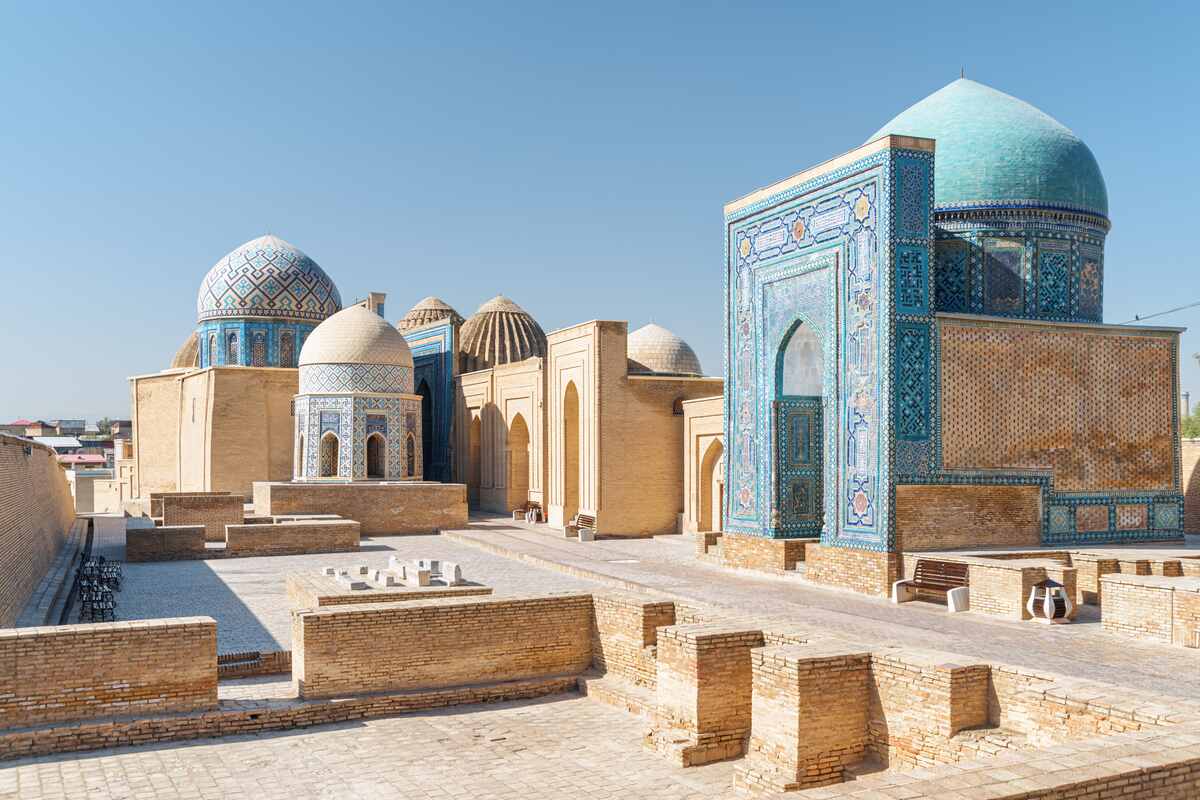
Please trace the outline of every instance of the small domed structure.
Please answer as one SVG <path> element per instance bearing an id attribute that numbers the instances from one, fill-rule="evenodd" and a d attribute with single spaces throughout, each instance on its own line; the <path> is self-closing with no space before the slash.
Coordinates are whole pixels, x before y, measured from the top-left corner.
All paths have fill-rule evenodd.
<path id="1" fill-rule="evenodd" d="M 299 357 L 301 394 L 316 391 L 412 392 L 413 380 L 413 358 L 409 347 L 402 334 L 377 314 L 361 306 L 352 306 L 333 315 L 315 329 L 304 344 Z"/>
<path id="2" fill-rule="evenodd" d="M 396 323 L 396 327 L 402 332 L 443 321 L 448 321 L 452 324 L 461 325 L 465 319 L 451 306 L 435 296 L 430 296 L 421 300 L 415 305 Z"/>
<path id="3" fill-rule="evenodd" d="M 546 335 L 535 319 L 509 298 L 499 295 L 480 306 L 476 313 L 462 324 L 460 335 L 461 372 L 469 372 L 536 357 L 543 357 L 546 352 Z"/>
<path id="4" fill-rule="evenodd" d="M 170 364 L 171 369 L 187 368 L 188 369 L 199 367 L 199 337 L 197 331 L 193 331 L 176 352 Z"/>
<path id="5" fill-rule="evenodd" d="M 1059 208 L 1108 215 L 1108 201 L 1105 183 L 1096 159 L 1085 143 L 1064 125 L 1027 102 L 972 80 L 959 78 L 905 110 L 881 128 L 868 141 L 890 134 L 935 138 L 935 208 L 1010 205 Z"/>
<path id="6" fill-rule="evenodd" d="M 630 374 L 653 374 L 679 376 L 702 376 L 703 372 L 698 358 L 693 349 L 682 339 L 672 332 L 658 325 L 651 323 L 629 334 L 627 340 L 628 370 Z"/>

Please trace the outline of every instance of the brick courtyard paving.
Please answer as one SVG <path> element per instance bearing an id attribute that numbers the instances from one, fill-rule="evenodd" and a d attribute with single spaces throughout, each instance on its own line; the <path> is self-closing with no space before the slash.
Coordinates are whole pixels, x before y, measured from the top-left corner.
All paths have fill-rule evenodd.
<path id="1" fill-rule="evenodd" d="M 496 596 L 561 591 L 591 591 L 603 585 L 499 556 L 436 535 L 363 538 L 361 552 L 307 555 L 123 564 L 123 586 L 117 597 L 117 619 L 128 620 L 197 615 L 211 615 L 218 623 L 218 648 L 220 652 L 287 650 L 291 648 L 291 607 L 286 595 L 285 576 L 291 572 L 317 572 L 326 565 L 348 566 L 361 563 L 384 568 L 392 554 L 405 559 L 432 558 L 458 562 L 468 580 L 492 587 Z M 97 517 L 94 553 L 117 559 L 124 559 L 124 520 L 116 517 Z"/>
<path id="2" fill-rule="evenodd" d="M 585 800 L 648 798 L 671 800 L 732 797 L 732 762 L 691 769 L 674 768 L 663 759 L 640 748 L 643 721 L 581 696 L 558 699 L 468 707 L 271 735 L 210 740 L 174 746 L 147 746 L 17 761 L 0 765 L 0 798 L 18 797 L 26 800 L 148 798 L 162 799 L 289 800 L 360 798 L 523 800 L 578 798 Z"/>
<path id="3" fill-rule="evenodd" d="M 696 560 L 691 540 L 680 536 L 622 540 L 610 539 L 587 543 L 570 540 L 544 526 L 515 525 L 501 518 L 473 519 L 471 529 L 449 535 L 536 565 L 553 566 L 576 574 L 604 579 L 627 588 L 657 590 L 682 600 L 723 606 L 742 612 L 784 617 L 860 641 L 913 646 L 952 652 L 1167 694 L 1196 697 L 1200 692 L 1200 651 L 1139 642 L 1103 633 L 1096 608 L 1085 605 L 1076 624 L 1056 626 L 1010 621 L 973 613 L 949 615 L 943 606 L 923 603 L 892 604 L 886 600 L 818 586 L 790 576 L 761 576 L 728 570 Z"/>

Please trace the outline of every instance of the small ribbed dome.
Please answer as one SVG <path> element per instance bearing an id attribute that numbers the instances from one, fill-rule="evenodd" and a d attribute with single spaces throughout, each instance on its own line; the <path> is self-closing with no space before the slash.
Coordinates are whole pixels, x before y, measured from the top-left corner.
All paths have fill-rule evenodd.
<path id="1" fill-rule="evenodd" d="M 401 334 L 376 313 L 361 306 L 351 306 L 333 315 L 316 327 L 306 340 L 300 352 L 299 366 L 322 364 L 357 364 L 413 367 L 413 360 L 409 346 Z"/>
<path id="2" fill-rule="evenodd" d="M 627 340 L 628 369 L 630 374 L 657 374 L 687 376 L 702 376 L 703 372 L 697 356 L 692 348 L 683 340 L 671 331 L 655 324 L 648 324 L 629 334 Z"/>
<path id="3" fill-rule="evenodd" d="M 315 261 L 290 243 L 272 235 L 266 235 L 243 244 L 218 261 L 205 276 L 198 294 L 197 309 L 199 320 L 251 317 L 281 318 L 302 321 L 321 321 L 341 309 L 341 296 L 333 282 Z"/>
<path id="4" fill-rule="evenodd" d="M 480 306 L 476 313 L 462 324 L 460 335 L 460 351 L 462 355 L 462 373 L 546 355 L 546 336 L 540 325 L 525 311 L 511 300 L 498 295 Z"/>
<path id="5" fill-rule="evenodd" d="M 199 366 L 199 337 L 197 332 L 193 331 L 177 351 L 174 356 L 171 363 L 170 368 L 174 369 L 181 368 L 195 368 Z"/>
<path id="6" fill-rule="evenodd" d="M 1026 102 L 982 84 L 963 78 L 951 83 L 908 108 L 876 132 L 868 142 L 889 134 L 935 138 L 935 208 L 990 206 L 1002 207 L 1047 206 L 1087 211 L 1107 217 L 1108 205 L 1106 186 L 1097 161 L 1087 145 L 1061 123 Z"/>
<path id="7" fill-rule="evenodd" d="M 447 320 L 460 325 L 464 322 L 464 318 L 452 307 L 437 297 L 430 296 L 423 299 L 413 306 L 395 326 L 401 331 L 405 331 L 415 328 Z"/>

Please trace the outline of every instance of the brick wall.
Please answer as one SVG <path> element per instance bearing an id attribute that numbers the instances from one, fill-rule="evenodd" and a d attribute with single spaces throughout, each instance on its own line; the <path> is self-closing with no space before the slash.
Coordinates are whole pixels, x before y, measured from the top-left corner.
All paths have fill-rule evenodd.
<path id="1" fill-rule="evenodd" d="M 125 557 L 128 562 L 143 562 L 200 559 L 206 556 L 206 536 L 205 527 L 201 525 L 191 526 L 166 526 L 151 528 L 127 528 L 125 539 Z"/>
<path id="2" fill-rule="evenodd" d="M 194 494 L 190 495 L 166 495 L 161 498 L 163 526 L 202 525 L 206 528 L 206 540 L 212 542 L 225 542 L 225 525 L 235 525 L 243 523 L 245 498 L 240 495 L 218 494 Z"/>
<path id="3" fill-rule="evenodd" d="M 445 529 L 465 528 L 467 521 L 466 485 L 416 482 L 339 484 L 255 482 L 254 487 L 254 514 L 260 516 L 274 516 L 294 514 L 333 514 L 360 522 L 363 536 L 438 532 Z"/>
<path id="4" fill-rule="evenodd" d="M 274 556 L 334 552 L 353 552 L 359 550 L 360 538 L 360 524 L 352 520 L 323 520 L 308 522 L 289 522 L 277 524 L 230 524 L 226 529 L 227 556 L 243 557 L 250 556 Z"/>
<path id="5" fill-rule="evenodd" d="M 594 622 L 592 634 L 593 664 L 596 668 L 636 685 L 655 688 L 657 667 L 656 654 L 657 628 L 675 624 L 675 607 L 671 601 L 661 601 L 630 594 L 614 593 L 593 594 Z"/>
<path id="6" fill-rule="evenodd" d="M 49 448 L 14 436 L 0 435 L 0 626 L 13 625 L 25 604 L 63 545 L 75 516 L 74 504 L 64 472 L 58 465 L 55 453 Z"/>
<path id="7" fill-rule="evenodd" d="M 805 546 L 815 539 L 772 539 L 764 537 L 729 533 L 725 533 L 720 536 L 722 562 L 727 566 L 770 571 L 781 570 L 795 570 L 797 561 L 804 561 Z"/>
<path id="8" fill-rule="evenodd" d="M 843 547 L 833 547 L 809 542 L 805 548 L 805 576 L 809 581 L 849 589 L 866 594 L 886 597 L 890 595 L 892 583 L 899 579 L 899 554 L 887 553 Z"/>
<path id="9" fill-rule="evenodd" d="M 1177 333 L 1070 327 L 1023 322 L 940 320 L 939 325 L 941 352 L 942 451 L 945 469 L 1051 469 L 1057 491 L 1177 490 L 1175 423 Z"/>
<path id="10" fill-rule="evenodd" d="M 196 496 L 229 495 L 231 492 L 196 492 L 151 492 L 149 495 L 149 516 L 161 518 L 163 515 L 163 505 L 162 501 L 164 497 Z"/>
<path id="11" fill-rule="evenodd" d="M 914 551 L 997 546 L 1022 547 L 1039 545 L 1041 541 L 1041 515 L 1040 486 L 940 485 L 896 485 L 896 549 L 903 551 Z"/>
<path id="12" fill-rule="evenodd" d="M 1102 622 L 1105 631 L 1134 638 L 1187 647 L 1200 647 L 1200 577 L 1170 577 L 1151 575 L 1111 574 L 1101 579 L 1103 599 Z"/>
<path id="13" fill-rule="evenodd" d="M 329 697 L 362 693 L 456 686 L 466 684 L 515 680 L 539 676 L 581 673 L 590 666 L 592 601 L 590 595 L 553 595 L 504 599 L 474 598 L 332 607 L 298 611 L 293 616 L 293 679 L 301 698 Z"/>
<path id="14" fill-rule="evenodd" d="M 388 603 L 454 597 L 492 595 L 492 588 L 480 585 L 411 587 L 405 586 L 359 590 L 349 589 L 332 577 L 321 574 L 295 573 L 286 576 L 286 591 L 292 608 L 316 608 L 320 606 L 372 603 Z"/>
<path id="15" fill-rule="evenodd" d="M 681 766 L 693 766 L 735 757 L 743 754 L 750 729 L 752 685 L 751 649 L 764 645 L 762 630 L 735 623 L 709 623 L 665 627 L 658 631 L 658 640 L 655 719 L 645 741 L 646 746 L 667 756 Z"/>
<path id="16" fill-rule="evenodd" d="M 184 618 L 0 630 L 0 728 L 17 727 L 114 715 L 147 714 L 216 708 L 217 701 L 216 622 L 208 617 Z"/>

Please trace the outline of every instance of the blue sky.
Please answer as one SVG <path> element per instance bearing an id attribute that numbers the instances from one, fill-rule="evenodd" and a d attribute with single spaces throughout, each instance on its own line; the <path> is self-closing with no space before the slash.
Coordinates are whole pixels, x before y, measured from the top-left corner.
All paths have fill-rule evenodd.
<path id="1" fill-rule="evenodd" d="M 195 291 L 208 268 L 230 249 L 269 230 L 308 252 L 335 279 L 345 300 L 385 290 L 392 320 L 422 296 L 437 294 L 468 315 L 488 297 L 505 292 L 550 330 L 590 318 L 628 319 L 631 329 L 653 320 L 689 340 L 709 373 L 721 372 L 722 203 L 858 145 L 897 112 L 965 72 L 968 76 L 1031 102 L 1076 131 L 1096 153 L 1107 182 L 1113 228 L 1107 243 L 1105 318 L 1113 323 L 1197 300 L 1195 231 L 1200 156 L 1194 142 L 1200 97 L 1194 60 L 1195 4 L 1154 3 L 1137 8 L 1100 3 L 800 4 L 308 4 L 131 3 L 45 6 L 0 2 L 0 274 L 0 418 L 128 415 L 128 376 L 162 369 L 195 324 Z M 1155 321 L 1194 329 L 1183 338 L 1183 388 L 1200 400 L 1200 308 Z"/>

